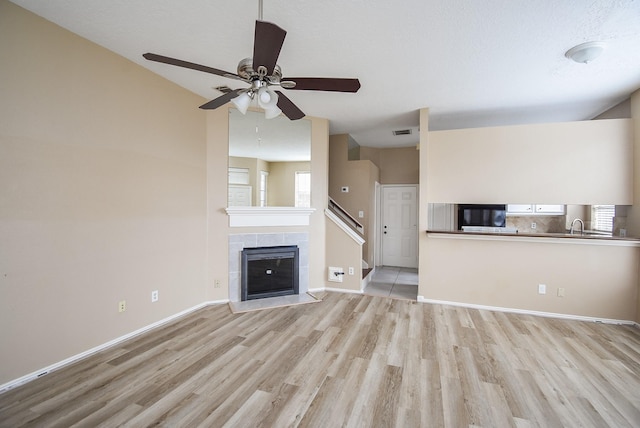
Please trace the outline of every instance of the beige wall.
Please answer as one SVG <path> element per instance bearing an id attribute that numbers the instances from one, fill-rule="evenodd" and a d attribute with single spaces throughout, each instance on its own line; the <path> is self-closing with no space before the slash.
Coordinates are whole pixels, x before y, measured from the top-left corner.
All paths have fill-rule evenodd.
<path id="1" fill-rule="evenodd" d="M 2 349 L 1 384 L 99 345 L 205 301 L 206 250 L 205 114 L 197 108 L 204 100 L 129 62 L 6 1 L 0 1 L 0 204 L 0 345 Z M 159 302 L 151 304 L 151 290 L 159 290 Z M 118 301 L 127 301 L 127 311 L 118 314 Z"/>
<path id="2" fill-rule="evenodd" d="M 330 136 L 330 162 L 331 168 L 329 172 L 329 196 L 333 199 L 355 218 L 364 226 L 364 238 L 366 242 L 363 246 L 363 258 L 370 266 L 374 266 L 374 249 L 373 241 L 375 222 L 375 182 L 379 180 L 379 168 L 368 160 L 349 161 L 347 157 L 349 136 L 344 134 Z M 349 186 L 349 193 L 340 192 L 343 186 Z M 359 211 L 363 211 L 364 217 L 359 219 Z"/>
<path id="3" fill-rule="evenodd" d="M 361 147 L 360 154 L 362 160 L 369 160 L 379 167 L 379 182 L 384 185 L 389 184 L 419 184 L 419 154 L 416 147 L 388 148 L 381 149 L 365 147 Z"/>
<path id="4" fill-rule="evenodd" d="M 523 238 L 511 238 L 507 240 L 448 238 L 429 236 L 429 256 L 421 271 L 420 295 L 428 299 L 536 311 L 621 320 L 635 320 L 638 285 L 638 267 L 640 263 L 640 250 L 636 247 L 626 247 L 578 243 L 567 243 L 567 239 Z M 538 284 L 546 284 L 547 294 L 543 295 L 538 294 Z M 557 297 L 557 290 L 560 286 L 565 289 L 565 297 Z"/>
<path id="5" fill-rule="evenodd" d="M 631 119 L 606 120 L 481 128 L 431 132 L 429 136 L 427 168 L 429 202 L 456 203 L 471 203 L 606 204 L 629 205 L 633 203 L 632 185 L 633 181 L 633 132 Z"/>
<path id="6" fill-rule="evenodd" d="M 627 208 L 627 213 L 626 226 L 628 234 L 632 236 L 640 236 L 640 90 L 636 90 L 631 96 L 631 115 L 633 123 L 634 141 L 634 151 L 633 155 L 634 167 L 634 199 L 636 202 L 635 206 Z M 640 323 L 640 292 L 639 290 L 637 304 L 636 322 Z"/>
<path id="7" fill-rule="evenodd" d="M 621 102 L 595 117 L 594 120 L 606 119 L 631 118 L 631 105 L 630 98 L 628 98 Z"/>
<path id="8" fill-rule="evenodd" d="M 634 200 L 639 202 L 636 205 L 627 209 L 627 225 L 628 233 L 632 236 L 640 236 L 640 90 L 636 90 L 631 97 L 631 112 L 632 116 L 633 130 L 635 137 L 635 149 L 633 153 L 634 171 L 634 183 L 638 183 L 633 190 Z"/>
<path id="9" fill-rule="evenodd" d="M 429 109 L 422 109 L 420 117 L 421 140 L 420 161 L 422 166 L 420 174 L 422 208 L 432 202 L 495 202 L 530 203 L 541 201 L 552 203 L 615 203 L 619 200 L 631 203 L 630 191 L 634 188 L 631 157 L 633 142 L 630 120 L 621 120 L 450 131 L 428 132 Z M 623 320 L 637 320 L 640 248 L 633 246 L 611 246 L 580 241 L 570 244 L 557 239 L 471 239 L 464 237 L 427 236 L 428 210 L 420 209 L 420 238 L 419 293 L 424 299 Z M 568 146 L 571 151 L 576 148 L 577 140 L 584 152 L 577 166 L 571 166 L 554 158 Z M 587 176 L 596 167 L 614 179 L 607 184 L 611 187 L 606 195 L 604 189 L 591 185 Z M 477 178 L 480 167 L 488 171 L 499 171 L 504 177 L 493 187 Z M 547 284 L 547 295 L 537 295 L 538 284 Z M 565 288 L 566 297 L 561 298 L 556 295 L 559 287 Z M 534 171 L 550 171 L 546 176 L 535 175 Z M 582 170 L 582 164 L 589 164 L 592 170 Z M 562 164 L 566 170 L 563 174 L 557 173 Z M 583 183 L 574 183 L 577 176 Z"/>
<path id="10" fill-rule="evenodd" d="M 361 246 L 331 220 L 327 217 L 326 222 L 326 238 L 327 242 L 326 255 L 326 260 L 327 266 L 343 268 L 343 283 L 327 281 L 328 269 L 325 275 L 325 287 L 329 288 L 354 291 L 361 291 L 362 285 L 362 268 L 361 264 L 362 252 Z M 354 275 L 349 275 L 349 267 L 354 267 Z"/>
<path id="11" fill-rule="evenodd" d="M 287 206 L 291 207 L 295 206 L 295 173 L 298 171 L 310 171 L 310 162 L 272 162 L 269 178 L 269 198 L 271 206 Z"/>
<path id="12" fill-rule="evenodd" d="M 205 112 L 196 107 L 205 100 L 108 51 L 39 18 L 4 0 L 0 0 L 0 213 L 0 347 L 3 351 L 0 384 L 9 382 L 201 304 L 228 299 L 228 235 L 236 233 L 309 232 L 310 288 L 317 288 L 325 281 L 325 217 L 328 189 L 328 120 L 307 117 L 312 123 L 312 208 L 309 227 L 251 228 L 229 228 L 226 214 L 228 165 L 228 108 Z M 127 300 L 127 311 L 118 314 L 117 307 L 120 300 Z M 152 290 L 159 290 L 160 301 L 151 304 Z"/>

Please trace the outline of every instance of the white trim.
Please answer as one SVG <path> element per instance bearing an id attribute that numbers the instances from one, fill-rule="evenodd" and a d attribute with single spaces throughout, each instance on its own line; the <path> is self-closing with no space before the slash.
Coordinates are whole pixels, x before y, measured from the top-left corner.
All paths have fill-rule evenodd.
<path id="1" fill-rule="evenodd" d="M 382 227 L 382 185 L 376 181 L 375 185 L 376 201 L 376 205 L 375 232 L 376 236 L 373 242 L 375 246 L 375 251 L 374 255 L 375 257 L 373 261 L 374 266 L 382 265 L 381 261 L 382 259 L 382 240 L 381 238 L 383 234 Z"/>
<path id="2" fill-rule="evenodd" d="M 421 303 L 425 303 L 463 307 L 467 308 L 492 311 L 512 313 L 546 317 L 573 320 L 581 321 L 600 322 L 608 324 L 612 324 L 633 325 L 638 326 L 637 322 L 626 320 L 622 320 L 603 318 L 566 314 L 529 310 L 491 306 L 466 303 L 433 299 L 427 299 L 423 296 L 417 295 L 417 301 Z"/>
<path id="3" fill-rule="evenodd" d="M 353 294 L 363 294 L 364 289 L 358 290 L 344 289 L 328 287 L 326 287 L 325 286 L 324 291 L 337 292 Z"/>
<path id="4" fill-rule="evenodd" d="M 377 269 L 373 268 L 366 277 L 363 278 L 361 282 L 362 282 L 361 287 L 363 291 L 369 283 L 370 283 L 372 278 L 376 272 L 376 270 Z"/>
<path id="5" fill-rule="evenodd" d="M 419 224 L 420 220 L 420 184 L 409 184 L 380 184 L 379 191 L 380 192 L 378 200 L 379 212 L 379 226 L 378 235 L 380 238 L 378 241 L 379 245 L 379 257 L 375 261 L 375 265 L 385 265 L 384 254 L 384 240 L 382 237 L 384 234 L 384 216 L 385 206 L 384 193 L 385 189 L 408 187 L 415 188 L 416 203 L 415 207 L 416 223 L 415 231 L 416 235 L 415 260 L 415 265 L 407 266 L 402 266 L 400 267 L 413 268 L 419 268 L 420 252 Z"/>
<path id="6" fill-rule="evenodd" d="M 331 220 L 350 237 L 358 244 L 361 246 L 365 243 L 365 240 L 361 237 L 344 223 L 341 219 L 328 209 L 325 209 L 325 215 Z"/>
<path id="7" fill-rule="evenodd" d="M 229 227 L 239 227 L 256 226 L 260 227 L 271 226 L 308 226 L 310 222 L 309 216 L 316 210 L 314 208 L 286 207 L 227 207 L 226 211 L 229 217 Z"/>
<path id="8" fill-rule="evenodd" d="M 43 368 L 21 377 L 0 385 L 0 394 L 1 394 L 16 387 L 48 374 L 53 371 L 57 370 L 122 342 L 168 323 L 176 319 L 208 306 L 229 303 L 228 299 L 212 301 L 202 303 L 134 331 L 90 349 Z"/>

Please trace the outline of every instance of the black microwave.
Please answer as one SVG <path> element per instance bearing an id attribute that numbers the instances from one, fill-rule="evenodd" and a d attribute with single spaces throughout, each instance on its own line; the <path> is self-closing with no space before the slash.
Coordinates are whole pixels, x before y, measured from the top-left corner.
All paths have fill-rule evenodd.
<path id="1" fill-rule="evenodd" d="M 458 230 L 462 230 L 462 226 L 502 227 L 506 227 L 506 204 L 458 204 Z"/>

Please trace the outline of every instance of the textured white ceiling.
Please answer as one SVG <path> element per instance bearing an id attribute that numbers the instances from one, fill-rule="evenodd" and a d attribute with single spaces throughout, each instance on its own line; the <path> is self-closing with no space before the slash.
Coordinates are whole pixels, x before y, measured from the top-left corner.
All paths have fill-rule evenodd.
<path id="1" fill-rule="evenodd" d="M 359 77 L 362 87 L 357 94 L 293 91 L 286 93 L 306 114 L 330 119 L 332 133 L 350 133 L 361 145 L 377 147 L 407 146 L 418 142 L 418 132 L 409 137 L 393 137 L 392 130 L 418 126 L 419 108 L 430 107 L 430 130 L 523 123 L 589 119 L 628 97 L 631 92 L 640 87 L 640 0 L 497 0 L 483 1 L 461 0 L 297 0 L 264 0 L 264 20 L 276 23 L 288 32 L 279 60 L 284 76 L 313 77 Z M 235 72 L 239 60 L 252 55 L 254 22 L 258 15 L 258 0 L 13 0 L 13 2 L 129 59 L 210 100 L 220 94 L 211 88 L 224 84 L 234 88 L 243 87 L 243 83 L 221 77 L 143 60 L 142 53 L 152 52 Z M 598 60 L 586 65 L 567 60 L 563 54 L 574 45 L 591 40 L 606 41 L 609 47 Z"/>

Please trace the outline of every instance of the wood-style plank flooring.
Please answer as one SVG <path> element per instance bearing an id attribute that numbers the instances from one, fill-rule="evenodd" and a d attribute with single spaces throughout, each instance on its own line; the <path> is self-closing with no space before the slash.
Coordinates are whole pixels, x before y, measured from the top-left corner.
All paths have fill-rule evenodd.
<path id="1" fill-rule="evenodd" d="M 179 320 L 0 395 L 0 427 L 139 426 L 200 427 L 340 427 L 640 427 L 640 330 L 634 327 L 562 320 L 429 304 L 364 295 L 327 293 L 321 303 L 238 314 L 232 314 L 226 305 L 207 307 Z"/>

